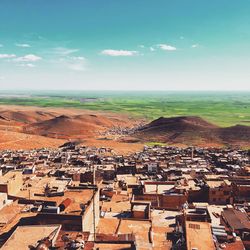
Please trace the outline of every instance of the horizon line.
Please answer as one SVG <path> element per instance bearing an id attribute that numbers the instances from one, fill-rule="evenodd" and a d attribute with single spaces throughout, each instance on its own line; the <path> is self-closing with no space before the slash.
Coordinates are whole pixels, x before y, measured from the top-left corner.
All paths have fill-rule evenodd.
<path id="1" fill-rule="evenodd" d="M 95 92 L 99 91 L 108 92 L 106 91 L 117 92 L 152 92 L 150 91 L 157 92 L 163 91 L 166 92 L 250 92 L 250 89 L 229 89 L 225 90 L 221 89 L 181 89 L 183 90 L 175 89 L 82 89 L 78 88 L 72 89 L 58 89 L 60 88 L 54 89 L 39 89 L 33 88 L 35 89 L 30 88 L 18 89 L 1 89 L 0 87 L 0 91 L 22 91 L 20 92 L 29 91 L 62 91 L 60 92 L 67 91 L 91 91 Z"/>

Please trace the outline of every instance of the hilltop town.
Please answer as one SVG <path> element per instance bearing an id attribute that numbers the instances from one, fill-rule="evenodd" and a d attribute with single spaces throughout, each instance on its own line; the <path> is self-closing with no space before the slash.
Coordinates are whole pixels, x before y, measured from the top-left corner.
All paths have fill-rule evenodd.
<path id="1" fill-rule="evenodd" d="M 69 142 L 56 149 L 47 148 L 32 150 L 3 150 L 0 154 L 0 244 L 2 250 L 13 249 L 185 249 L 190 250 L 199 249 L 233 249 L 237 250 L 250 249 L 250 196 L 250 155 L 249 150 L 188 147 L 184 148 L 161 146 L 145 146 L 143 150 L 130 154 L 118 155 L 111 148 L 82 146 Z"/>
<path id="2" fill-rule="evenodd" d="M 0 0 L 0 235 L 0 250 L 250 250 L 250 33 L 250 1 L 184 1 L 108 0 L 104 1 L 62 0 Z"/>

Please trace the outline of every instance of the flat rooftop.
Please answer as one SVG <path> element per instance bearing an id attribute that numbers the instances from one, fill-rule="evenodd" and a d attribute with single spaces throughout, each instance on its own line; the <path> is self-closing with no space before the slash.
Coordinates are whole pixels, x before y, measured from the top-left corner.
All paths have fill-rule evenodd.
<path id="1" fill-rule="evenodd" d="M 6 175 L 0 176 L 0 184 L 5 184 L 9 182 L 11 180 L 15 180 L 17 178 L 21 178 L 22 176 L 22 172 L 18 171 L 10 171 L 5 174 Z"/>
<path id="2" fill-rule="evenodd" d="M 87 204 L 92 198 L 93 194 L 93 190 L 89 189 L 84 189 L 82 190 L 79 189 L 75 190 L 67 190 L 65 191 L 63 196 L 46 197 L 44 196 L 36 196 L 31 193 L 30 198 L 31 200 L 46 201 L 51 201 L 55 202 L 58 207 L 64 200 L 68 198 L 71 199 L 71 204 L 70 202 L 69 206 L 62 212 L 68 214 L 73 214 L 77 215 L 81 213 L 80 203 L 81 204 Z M 26 189 L 27 193 L 27 194 L 20 197 L 23 197 L 27 199 L 29 198 L 28 192 Z M 20 193 L 24 194 L 24 191 L 21 191 Z"/>
<path id="3" fill-rule="evenodd" d="M 186 227 L 186 238 L 187 250 L 197 249 L 208 250 L 215 250 L 215 247 L 212 236 L 211 227 L 209 223 L 205 222 L 190 221 L 186 221 L 185 225 Z"/>
<path id="4" fill-rule="evenodd" d="M 221 180 L 226 179 L 229 177 L 226 175 L 219 175 L 211 174 L 207 174 L 203 177 L 205 177 L 205 180 Z"/>
<path id="5" fill-rule="evenodd" d="M 218 180 L 220 179 L 216 180 L 206 181 L 207 185 L 211 188 L 216 188 L 224 185 L 227 186 L 225 185 L 229 185 L 232 183 L 226 180 Z"/>
<path id="6" fill-rule="evenodd" d="M 134 205 L 133 207 L 133 211 L 138 211 L 143 212 L 141 211 L 145 212 L 147 208 L 147 205 L 140 204 L 142 205 Z"/>
<path id="7" fill-rule="evenodd" d="M 9 221 L 13 219 L 17 214 L 21 212 L 21 210 L 26 206 L 18 204 L 17 202 L 14 202 L 10 204 L 3 207 L 0 211 L 0 224 L 5 224 L 9 223 Z"/>
<path id="8" fill-rule="evenodd" d="M 97 233 L 114 234 L 115 234 L 119 226 L 120 220 L 121 219 L 115 218 L 100 218 L 97 229 Z"/>
<path id="9" fill-rule="evenodd" d="M 149 233 L 151 225 L 152 224 L 148 221 L 130 220 L 121 220 L 120 225 L 118 230 L 118 234 L 134 234 L 135 236 L 136 242 L 138 249 L 151 249 L 152 247 L 149 237 Z"/>
<path id="10" fill-rule="evenodd" d="M 22 249 L 29 249 L 29 246 L 35 246 L 39 240 L 49 236 L 50 234 L 55 233 L 54 237 L 52 236 L 55 239 L 60 230 L 61 226 L 59 225 L 33 225 L 31 226 L 21 226 L 17 227 L 17 228 L 6 242 L 2 247 L 1 249 L 5 250 Z"/>
<path id="11" fill-rule="evenodd" d="M 119 194 L 114 194 L 111 199 L 111 201 L 104 201 L 102 204 L 102 206 L 101 210 L 106 212 L 119 213 L 125 211 L 130 211 L 131 207 L 130 201 L 128 196 L 127 195 Z"/>
<path id="12" fill-rule="evenodd" d="M 181 215 L 181 212 L 177 211 L 163 210 L 159 210 L 155 209 L 151 211 L 151 215 L 152 225 L 155 226 L 159 226 L 159 225 L 167 229 L 169 230 L 167 231 L 171 231 L 170 229 L 174 230 L 174 226 L 176 221 L 176 216 Z"/>
<path id="13" fill-rule="evenodd" d="M 145 189 L 145 193 L 162 194 L 174 188 L 175 186 L 172 184 L 156 184 L 158 183 L 152 184 L 147 184 L 147 183 L 144 185 Z"/>
<path id="14" fill-rule="evenodd" d="M 55 177 L 39 177 L 33 176 L 33 177 L 25 182 L 25 186 L 28 187 L 20 191 L 17 195 L 17 196 L 25 198 L 29 198 L 30 196 L 34 196 L 34 194 L 44 194 L 44 188 L 47 186 L 45 185 L 49 185 L 50 188 L 54 188 L 57 189 L 58 192 L 60 192 L 64 191 L 69 181 L 67 180 L 58 179 Z"/>

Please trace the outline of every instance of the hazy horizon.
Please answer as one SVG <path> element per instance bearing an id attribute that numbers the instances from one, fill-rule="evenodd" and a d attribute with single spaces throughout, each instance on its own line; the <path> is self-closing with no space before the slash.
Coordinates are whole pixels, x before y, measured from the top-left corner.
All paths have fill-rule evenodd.
<path id="1" fill-rule="evenodd" d="M 196 89 L 198 90 L 192 89 L 193 90 L 185 89 L 180 90 L 168 89 L 79 89 L 75 88 L 75 89 L 71 88 L 67 89 L 56 89 L 50 88 L 52 89 L 46 88 L 42 89 L 44 88 L 37 89 L 33 88 L 23 88 L 17 89 L 19 88 L 12 89 L 0 88 L 0 94 L 6 92 L 42 92 L 79 92 L 77 91 L 84 92 L 113 92 L 117 93 L 122 92 L 128 92 L 149 93 L 199 93 L 237 93 L 250 93 L 250 89 L 244 90 L 239 89 L 231 90 L 225 90 L 207 89 L 202 90 Z"/>

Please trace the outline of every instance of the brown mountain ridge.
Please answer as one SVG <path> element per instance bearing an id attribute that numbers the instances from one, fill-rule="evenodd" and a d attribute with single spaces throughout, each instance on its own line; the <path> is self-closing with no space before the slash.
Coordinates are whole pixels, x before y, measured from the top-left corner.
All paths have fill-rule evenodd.
<path id="1" fill-rule="evenodd" d="M 102 146 L 114 148 L 121 152 L 127 152 L 132 150 L 136 150 L 144 146 L 141 144 L 136 144 L 121 143 L 113 138 L 117 136 L 116 131 L 120 131 L 124 128 L 132 128 L 138 123 L 136 119 L 130 117 L 125 114 L 120 114 L 98 111 L 94 111 L 69 108 L 48 108 L 0 105 L 0 149 L 30 149 L 46 147 L 58 147 L 66 142 L 76 140 L 80 141 L 86 145 L 103 147 Z"/>
<path id="2" fill-rule="evenodd" d="M 58 138 L 65 138 L 63 139 L 71 138 L 76 136 L 80 138 L 81 137 L 86 137 L 93 136 L 97 131 L 100 132 L 114 125 L 112 121 L 108 119 L 103 116 L 99 116 L 90 114 L 81 115 L 71 116 L 63 115 L 57 116 L 51 119 L 30 124 L 24 127 L 24 132 L 27 133 L 40 135 L 49 137 Z"/>
<path id="3" fill-rule="evenodd" d="M 223 128 L 215 125 L 197 116 L 183 116 L 166 118 L 161 117 L 142 126 L 140 124 L 146 120 L 134 119 L 122 114 L 89 111 L 85 110 L 67 109 L 27 107 L 12 107 L 0 106 L 0 148 L 9 149 L 13 148 L 21 149 L 43 147 L 52 147 L 61 145 L 66 141 L 79 139 L 91 145 L 119 147 L 129 150 L 132 148 L 142 147 L 146 142 L 161 142 L 174 145 L 214 146 L 231 146 L 250 147 L 250 127 L 241 125 Z"/>
<path id="4" fill-rule="evenodd" d="M 175 117 L 167 118 L 161 117 L 145 125 L 136 131 L 133 136 L 143 141 L 161 142 L 171 144 L 182 144 L 187 145 L 208 146 L 214 144 L 219 145 L 246 146 L 250 146 L 250 127 L 248 126 L 238 125 L 230 127 L 219 127 L 197 116 L 181 116 L 179 117 Z"/>

